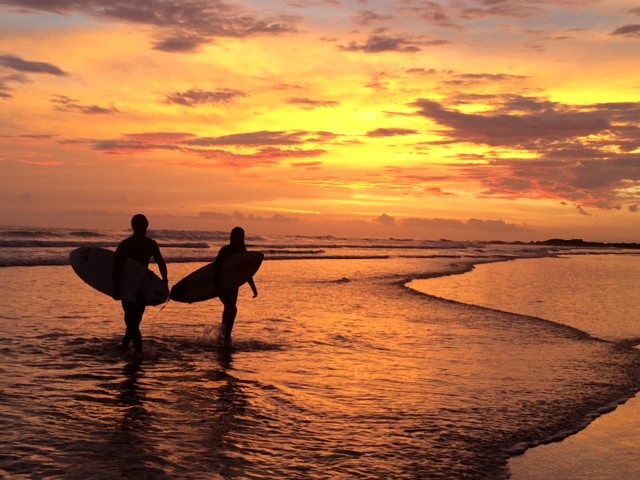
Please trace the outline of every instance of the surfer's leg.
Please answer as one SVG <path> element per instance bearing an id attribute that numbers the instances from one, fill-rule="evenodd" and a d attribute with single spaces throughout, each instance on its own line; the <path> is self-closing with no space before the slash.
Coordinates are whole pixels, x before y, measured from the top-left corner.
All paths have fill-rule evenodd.
<path id="1" fill-rule="evenodd" d="M 142 336 L 139 327 L 132 333 L 132 342 L 133 340 L 134 348 L 136 353 L 142 353 Z"/>
<path id="2" fill-rule="evenodd" d="M 143 304 L 132 302 L 127 302 L 123 301 L 122 303 L 125 314 L 124 318 L 126 326 L 126 330 L 122 345 L 122 349 L 126 350 L 128 347 L 130 342 L 132 341 L 136 352 L 141 353 L 142 351 L 142 336 L 139 328 L 145 309 L 145 305 Z"/>
<path id="3" fill-rule="evenodd" d="M 124 351 L 126 352 L 131 341 L 131 337 L 129 333 L 128 328 L 127 331 L 126 330 L 125 335 L 119 348 Z"/>
<path id="4" fill-rule="evenodd" d="M 229 304 L 224 307 L 222 318 L 222 322 L 224 326 L 224 334 L 226 338 L 230 338 L 232 329 L 234 324 L 237 311 L 237 307 L 233 304 Z"/>
<path id="5" fill-rule="evenodd" d="M 230 339 L 233 327 L 237 313 L 237 308 L 236 303 L 238 295 L 238 289 L 237 289 L 224 293 L 220 298 L 224 306 L 222 317 L 222 323 L 224 326 L 224 334 L 226 339 Z"/>
<path id="6" fill-rule="evenodd" d="M 129 328 L 129 319 L 131 315 L 130 310 L 131 310 L 130 306 L 131 302 L 122 301 L 122 306 L 124 313 L 124 320 L 126 327 L 125 335 L 122 341 L 120 348 L 125 351 L 127 350 L 131 341 L 131 334 Z"/>

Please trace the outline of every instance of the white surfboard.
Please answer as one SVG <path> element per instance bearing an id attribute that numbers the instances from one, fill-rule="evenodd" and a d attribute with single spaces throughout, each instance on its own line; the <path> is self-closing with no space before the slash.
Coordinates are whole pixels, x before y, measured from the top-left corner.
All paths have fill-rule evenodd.
<path id="1" fill-rule="evenodd" d="M 167 284 L 151 270 L 130 258 L 126 258 L 123 267 L 121 283 L 121 298 L 126 301 L 135 302 L 139 299 L 143 300 L 145 304 L 153 306 L 165 303 L 169 295 L 169 289 Z M 115 257 L 115 251 L 94 247 L 81 247 L 71 252 L 69 257 L 72 268 L 83 281 L 97 290 L 111 297 L 113 289 L 112 277 Z"/>
<path id="2" fill-rule="evenodd" d="M 171 290 L 170 298 L 178 302 L 187 303 L 193 303 L 208 300 L 219 296 L 214 287 L 213 274 L 213 262 L 212 262 L 191 273 L 174 285 Z M 265 256 L 260 252 L 241 252 L 228 256 L 224 262 L 221 274 L 221 289 L 224 290 L 239 287 L 250 279 L 258 270 Z"/>

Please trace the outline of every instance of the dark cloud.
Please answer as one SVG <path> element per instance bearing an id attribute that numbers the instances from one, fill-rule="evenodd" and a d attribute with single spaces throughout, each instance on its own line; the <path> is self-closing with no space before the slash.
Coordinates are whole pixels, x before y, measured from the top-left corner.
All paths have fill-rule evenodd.
<path id="1" fill-rule="evenodd" d="M 153 45 L 155 49 L 171 52 L 196 52 L 200 46 L 207 43 L 215 43 L 215 38 L 243 38 L 255 36 L 288 34 L 296 31 L 294 24 L 297 20 L 290 16 L 278 15 L 261 18 L 246 10 L 233 4 L 218 0 L 149 0 L 134 2 L 129 0 L 0 0 L 0 5 L 17 8 L 24 11 L 44 11 L 62 15 L 81 13 L 100 19 L 152 26 L 156 28 L 160 40 Z"/>
<path id="2" fill-rule="evenodd" d="M 20 135 L 19 138 L 25 138 L 38 140 L 43 139 L 51 139 L 56 137 L 56 135 L 46 134 L 23 134 L 25 135 Z"/>
<path id="3" fill-rule="evenodd" d="M 213 42 L 210 39 L 202 37 L 178 37 L 176 38 L 167 38 L 154 43 L 153 48 L 154 50 L 163 51 L 171 53 L 196 53 L 201 51 L 202 47 Z"/>
<path id="4" fill-rule="evenodd" d="M 324 8 L 335 8 L 340 9 L 344 8 L 343 0 L 284 0 L 284 3 L 291 7 L 298 8 L 314 8 L 320 6 Z M 358 0 L 358 3 L 365 3 L 369 0 Z"/>
<path id="5" fill-rule="evenodd" d="M 90 115 L 98 115 L 119 113 L 115 107 L 106 108 L 95 105 L 84 105 L 80 104 L 75 100 L 65 96 L 54 96 L 51 100 L 57 110 L 67 112 L 80 113 Z"/>
<path id="6" fill-rule="evenodd" d="M 179 146 L 167 144 L 151 144 L 144 142 L 133 140 L 127 140 L 122 139 L 118 140 L 109 140 L 93 142 L 93 148 L 113 155 L 126 154 L 137 152 L 143 152 L 157 150 L 182 150 Z M 71 141 L 61 142 L 67 144 L 78 143 Z"/>
<path id="7" fill-rule="evenodd" d="M 559 161 L 546 159 L 522 161 L 518 160 L 496 160 L 484 165 L 480 164 L 458 167 L 462 178 L 472 179 L 479 182 L 485 189 L 480 197 L 498 197 L 508 199 L 528 198 L 533 199 L 557 199 L 595 208 L 617 210 L 625 197 L 619 192 L 640 188 L 640 155 L 626 157 L 604 160 Z"/>
<path id="8" fill-rule="evenodd" d="M 506 223 L 502 220 L 483 220 L 472 218 L 465 222 L 458 220 L 432 218 L 434 219 L 416 218 L 407 218 L 402 223 L 403 226 L 410 227 L 415 227 L 423 229 L 460 231 L 481 232 L 485 232 L 497 234 L 503 233 L 525 233 L 530 231 L 527 227 L 519 225 Z"/>
<path id="9" fill-rule="evenodd" d="M 184 162 L 178 165 L 200 168 L 224 167 L 240 168 L 277 165 L 286 159 L 309 158 L 324 155 L 327 151 L 315 146 L 320 143 L 331 142 L 338 137 L 330 132 L 311 132 L 297 131 L 291 132 L 263 131 L 217 137 L 201 137 L 188 133 L 152 133 L 130 134 L 118 139 L 94 141 L 90 140 L 67 140 L 62 142 L 69 144 L 79 143 L 92 144 L 93 148 L 111 154 L 126 154 L 159 150 L 174 150 L 197 155 L 210 163 Z M 309 168 L 318 168 L 311 162 L 303 166 Z M 232 150 L 235 148 L 241 149 L 240 151 Z"/>
<path id="10" fill-rule="evenodd" d="M 9 69 L 5 67 L 5 72 L 0 72 L 0 99 L 3 98 L 7 99 L 9 98 L 13 98 L 13 93 L 14 89 L 8 85 L 11 83 L 15 83 L 26 84 L 32 82 L 29 78 L 25 73 L 16 71 L 9 73 Z"/>
<path id="11" fill-rule="evenodd" d="M 182 150 L 181 143 L 196 136 L 188 133 L 170 133 L 158 132 L 154 133 L 131 134 L 125 135 L 123 139 L 118 139 L 95 142 L 93 148 L 97 150 L 102 150 L 110 154 L 132 153 L 138 151 L 165 150 Z"/>
<path id="12" fill-rule="evenodd" d="M 270 216 L 262 216 L 251 214 L 246 215 L 240 211 L 235 211 L 231 214 L 207 211 L 199 212 L 198 218 L 206 220 L 223 221 L 229 221 L 234 220 L 240 222 L 257 222 L 280 223 L 296 223 L 301 220 L 297 217 L 289 217 L 278 213 Z"/>
<path id="13" fill-rule="evenodd" d="M 376 222 L 380 223 L 386 226 L 393 226 L 395 223 L 395 218 L 384 213 L 384 214 L 380 215 L 376 220 Z"/>
<path id="14" fill-rule="evenodd" d="M 363 26 L 367 26 L 394 19 L 394 17 L 389 15 L 384 15 L 371 11 L 360 11 L 355 14 L 354 23 Z"/>
<path id="15" fill-rule="evenodd" d="M 536 98 L 513 95 L 502 96 L 468 95 L 449 100 L 451 105 L 465 105 L 480 103 L 493 107 L 481 113 L 467 114 L 451 107 L 444 107 L 441 103 L 420 99 L 410 105 L 420 109 L 415 113 L 431 120 L 442 126 L 441 135 L 445 138 L 438 143 L 468 143 L 514 149 L 543 158 L 566 159 L 578 159 L 611 158 L 624 153 L 633 152 L 640 148 L 640 103 L 626 102 L 585 105 L 569 105 Z"/>
<path id="16" fill-rule="evenodd" d="M 481 7 L 465 8 L 460 12 L 460 17 L 466 20 L 473 20 L 484 19 L 494 17 L 521 18 L 528 18 L 539 14 L 543 12 L 542 8 L 525 4 L 528 2 L 510 2 L 506 0 L 486 0 L 479 2 Z"/>
<path id="17" fill-rule="evenodd" d="M 456 27 L 456 26 L 446 9 L 441 5 L 435 2 L 426 1 L 423 6 L 412 9 L 415 16 L 427 22 L 427 23 L 441 27 Z"/>
<path id="18" fill-rule="evenodd" d="M 433 69 L 417 68 L 409 68 L 405 70 L 408 74 L 424 76 L 425 75 L 433 75 L 437 73 L 437 70 Z"/>
<path id="19" fill-rule="evenodd" d="M 493 146 L 506 146 L 513 147 L 538 143 L 542 140 L 552 141 L 598 134 L 610 129 L 611 125 L 606 115 L 599 111 L 575 109 L 559 109 L 547 108 L 539 112 L 539 105 L 534 102 L 527 106 L 523 103 L 521 108 L 528 109 L 521 113 L 496 113 L 490 112 L 469 114 L 443 107 L 440 103 L 424 99 L 420 99 L 409 105 L 418 109 L 417 115 L 430 119 L 446 128 L 442 133 L 454 142 L 462 142 L 482 144 Z M 532 106 L 538 110 L 532 111 Z"/>
<path id="20" fill-rule="evenodd" d="M 218 220 L 229 221 L 233 219 L 238 222 L 256 222 L 279 223 L 297 223 L 301 220 L 297 217 L 290 217 L 278 213 L 270 216 L 264 216 L 249 214 L 248 215 L 238 211 L 234 211 L 231 215 L 214 212 L 200 212 L 199 217 L 201 218 Z"/>
<path id="21" fill-rule="evenodd" d="M 493 74 L 479 73 L 477 74 L 457 74 L 446 80 L 443 83 L 450 86 L 467 86 L 471 87 L 488 83 L 498 83 L 520 81 L 524 81 L 527 77 L 518 75 L 500 74 Z"/>
<path id="22" fill-rule="evenodd" d="M 307 143 L 326 142 L 337 139 L 337 135 L 329 132 L 286 131 L 260 131 L 256 132 L 229 135 L 217 137 L 204 137 L 191 140 L 187 142 L 189 145 L 198 146 L 291 146 L 302 145 Z"/>
<path id="23" fill-rule="evenodd" d="M 544 2 L 513 0 L 475 0 L 471 2 L 441 2 L 426 0 L 418 2 L 402 2 L 405 6 L 399 8 L 407 13 L 413 18 L 417 18 L 437 27 L 463 29 L 463 22 L 475 22 L 490 19 L 511 19 L 526 20 L 549 12 L 548 6 L 551 2 Z M 557 6 L 580 6 L 584 5 L 584 0 L 561 0 Z"/>
<path id="24" fill-rule="evenodd" d="M 308 162 L 295 162 L 291 164 L 292 167 L 297 168 L 303 168 L 307 170 L 318 170 L 322 169 L 323 165 L 323 162 L 317 161 L 312 161 Z"/>
<path id="25" fill-rule="evenodd" d="M 372 138 L 379 138 L 399 136 L 411 135 L 419 133 L 418 131 L 412 129 L 398 128 L 379 128 L 372 131 L 367 132 L 365 136 Z"/>
<path id="26" fill-rule="evenodd" d="M 184 92 L 177 92 L 166 95 L 165 103 L 174 104 L 190 107 L 195 107 L 203 105 L 214 105 L 222 103 L 229 103 L 238 98 L 247 97 L 248 95 L 241 91 L 233 89 L 223 89 L 215 91 L 209 91 L 194 89 Z"/>
<path id="27" fill-rule="evenodd" d="M 446 219 L 435 219 L 413 218 L 407 218 L 403 220 L 403 225 L 407 227 L 414 227 L 424 229 L 429 229 L 438 230 L 442 229 L 453 230 L 463 230 L 466 228 L 464 222 L 458 220 Z"/>
<path id="28" fill-rule="evenodd" d="M 507 223 L 502 220 L 483 220 L 472 218 L 465 223 L 467 227 L 475 231 L 482 231 L 494 233 L 506 233 L 523 232 L 530 231 L 525 227 Z"/>
<path id="29" fill-rule="evenodd" d="M 424 192 L 430 196 L 437 197 L 445 198 L 456 197 L 457 195 L 453 193 L 443 191 L 441 188 L 437 187 L 429 187 L 424 189 Z"/>
<path id="30" fill-rule="evenodd" d="M 580 215 L 587 216 L 593 216 L 585 210 L 581 205 L 574 205 L 574 206 L 576 210 Z"/>
<path id="31" fill-rule="evenodd" d="M 411 105 L 419 109 L 416 114 L 426 118 L 440 126 L 440 133 L 449 144 L 473 144 L 486 146 L 503 151 L 497 159 L 490 150 L 465 165 L 452 165 L 459 173 L 458 178 L 478 183 L 484 188 L 478 198 L 496 197 L 507 199 L 554 199 L 582 206 L 603 209 L 620 209 L 623 202 L 635 199 L 635 192 L 640 186 L 640 154 L 640 103 L 627 102 L 586 105 L 568 105 L 541 99 L 510 95 L 506 96 L 463 96 L 451 100 L 450 105 L 467 105 L 476 102 L 491 108 L 481 113 L 468 114 L 433 101 L 421 99 Z M 505 151 L 511 151 L 514 158 L 505 158 Z M 399 176 L 408 178 L 410 173 L 396 172 Z"/>
<path id="32" fill-rule="evenodd" d="M 610 34 L 612 35 L 618 35 L 632 37 L 640 38 L 640 24 L 631 24 L 633 25 L 628 25 L 618 28 Z"/>
<path id="33" fill-rule="evenodd" d="M 179 144 L 185 141 L 196 137 L 196 135 L 185 132 L 153 132 L 149 133 L 128 134 L 124 136 L 129 139 L 150 144 Z"/>
<path id="34" fill-rule="evenodd" d="M 288 100 L 287 101 L 288 104 L 296 105 L 300 106 L 305 109 L 326 108 L 331 108 L 340 106 L 340 102 L 336 101 L 318 100 L 314 100 L 306 98 L 295 97 Z"/>
<path id="35" fill-rule="evenodd" d="M 380 35 L 371 35 L 365 42 L 361 44 L 357 42 L 351 42 L 346 46 L 339 46 L 338 48 L 343 51 L 353 52 L 378 53 L 388 52 L 413 53 L 421 51 L 421 47 L 428 45 L 442 45 L 448 43 L 448 41 L 442 40 L 421 41 L 407 37 Z"/>
<path id="36" fill-rule="evenodd" d="M 247 168 L 254 167 L 269 167 L 279 165 L 283 160 L 295 158 L 305 158 L 321 156 L 327 153 L 325 150 L 319 149 L 289 148 L 259 148 L 249 153 L 239 153 L 221 149 L 188 149 L 191 153 L 195 153 L 212 163 L 204 164 L 201 163 L 193 164 L 182 163 L 183 166 L 190 166 L 202 168 L 207 167 Z"/>
<path id="37" fill-rule="evenodd" d="M 393 179 L 392 184 L 410 186 L 416 186 L 421 184 L 425 184 L 429 185 L 435 183 L 441 183 L 451 180 L 448 176 L 440 174 L 430 174 L 430 167 L 412 167 L 390 166 L 386 166 L 382 169 L 389 174 Z"/>
<path id="38" fill-rule="evenodd" d="M 611 102 L 607 103 L 599 103 L 592 106 L 600 111 L 601 111 L 611 115 L 615 115 L 617 120 L 624 121 L 636 121 L 640 120 L 640 102 Z"/>
<path id="39" fill-rule="evenodd" d="M 297 223 L 301 220 L 297 217 L 290 217 L 280 214 L 275 214 L 269 217 L 259 216 L 254 216 L 252 213 L 245 217 L 249 221 L 256 221 L 274 223 Z"/>
<path id="40" fill-rule="evenodd" d="M 68 75 L 63 70 L 56 66 L 45 62 L 40 62 L 28 61 L 13 55 L 6 54 L 4 55 L 0 55 L 0 65 L 12 70 L 28 73 L 43 74 L 47 74 L 57 76 L 63 76 Z"/>
<path id="41" fill-rule="evenodd" d="M 198 213 L 198 218 L 206 220 L 223 221 L 232 221 L 232 216 L 228 214 L 208 211 L 202 211 Z"/>

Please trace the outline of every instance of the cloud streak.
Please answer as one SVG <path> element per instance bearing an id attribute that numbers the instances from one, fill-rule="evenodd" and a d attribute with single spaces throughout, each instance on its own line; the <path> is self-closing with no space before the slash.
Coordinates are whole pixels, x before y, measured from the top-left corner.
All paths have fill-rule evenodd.
<path id="1" fill-rule="evenodd" d="M 102 107 L 95 105 L 84 105 L 77 102 L 79 101 L 68 97 L 60 95 L 61 96 L 55 96 L 50 100 L 56 110 L 64 112 L 79 113 L 89 115 L 107 115 L 119 113 L 115 107 Z"/>
<path id="2" fill-rule="evenodd" d="M 114 155 L 138 154 L 155 151 L 173 151 L 191 155 L 196 155 L 206 160 L 208 163 L 189 161 L 174 162 L 178 166 L 195 168 L 250 168 L 276 166 L 286 160 L 312 158 L 325 155 L 327 150 L 317 147 L 327 142 L 333 142 L 338 136 L 329 132 L 283 131 L 259 131 L 215 137 L 201 137 L 188 133 L 151 133 L 129 134 L 119 139 L 101 140 L 67 140 L 60 143 L 71 145 L 90 144 L 94 150 Z M 294 163 L 294 164 L 314 171 L 323 165 L 319 162 Z"/>
<path id="3" fill-rule="evenodd" d="M 366 133 L 366 136 L 372 138 L 381 138 L 401 136 L 414 135 L 418 133 L 417 130 L 402 128 L 379 128 Z"/>
<path id="4" fill-rule="evenodd" d="M 611 35 L 625 36 L 627 37 L 640 38 L 640 24 L 633 24 L 631 25 L 627 25 L 618 28 L 611 33 Z"/>
<path id="5" fill-rule="evenodd" d="M 57 66 L 44 62 L 28 61 L 14 55 L 6 54 L 4 55 L 0 55 L 0 65 L 8 69 L 24 73 L 41 74 L 47 74 L 57 76 L 64 76 L 68 74 Z"/>
<path id="6" fill-rule="evenodd" d="M 307 98 L 294 97 L 287 100 L 287 104 L 295 105 L 299 106 L 304 109 L 327 108 L 333 108 L 338 107 L 341 105 L 339 101 L 323 100 L 315 100 Z"/>
<path id="7" fill-rule="evenodd" d="M 247 97 L 249 95 L 239 90 L 231 89 L 221 89 L 213 91 L 208 91 L 196 89 L 192 89 L 185 92 L 177 92 L 166 95 L 165 102 L 169 104 L 174 104 L 192 108 L 200 106 L 210 106 L 220 104 L 226 104 L 234 101 L 239 98 Z"/>
<path id="8" fill-rule="evenodd" d="M 449 43 L 447 40 L 427 40 L 419 39 L 408 36 L 396 36 L 377 34 L 371 34 L 364 42 L 360 43 L 353 41 L 346 45 L 339 45 L 339 50 L 347 52 L 362 52 L 372 54 L 376 54 L 389 52 L 404 53 L 410 54 L 420 52 L 424 46 L 437 46 Z"/>

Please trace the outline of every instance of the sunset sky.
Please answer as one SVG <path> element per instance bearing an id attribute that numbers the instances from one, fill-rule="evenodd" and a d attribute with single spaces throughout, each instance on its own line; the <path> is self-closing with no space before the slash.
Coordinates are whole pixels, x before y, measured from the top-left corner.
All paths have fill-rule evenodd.
<path id="1" fill-rule="evenodd" d="M 153 228 L 225 230 L 241 224 L 247 232 L 465 240 L 540 240 L 557 237 L 602 241 L 640 241 L 640 0 L 460 0 L 438 1 L 402 0 L 0 0 L 0 225 L 126 228 L 133 213 L 146 213 Z"/>

